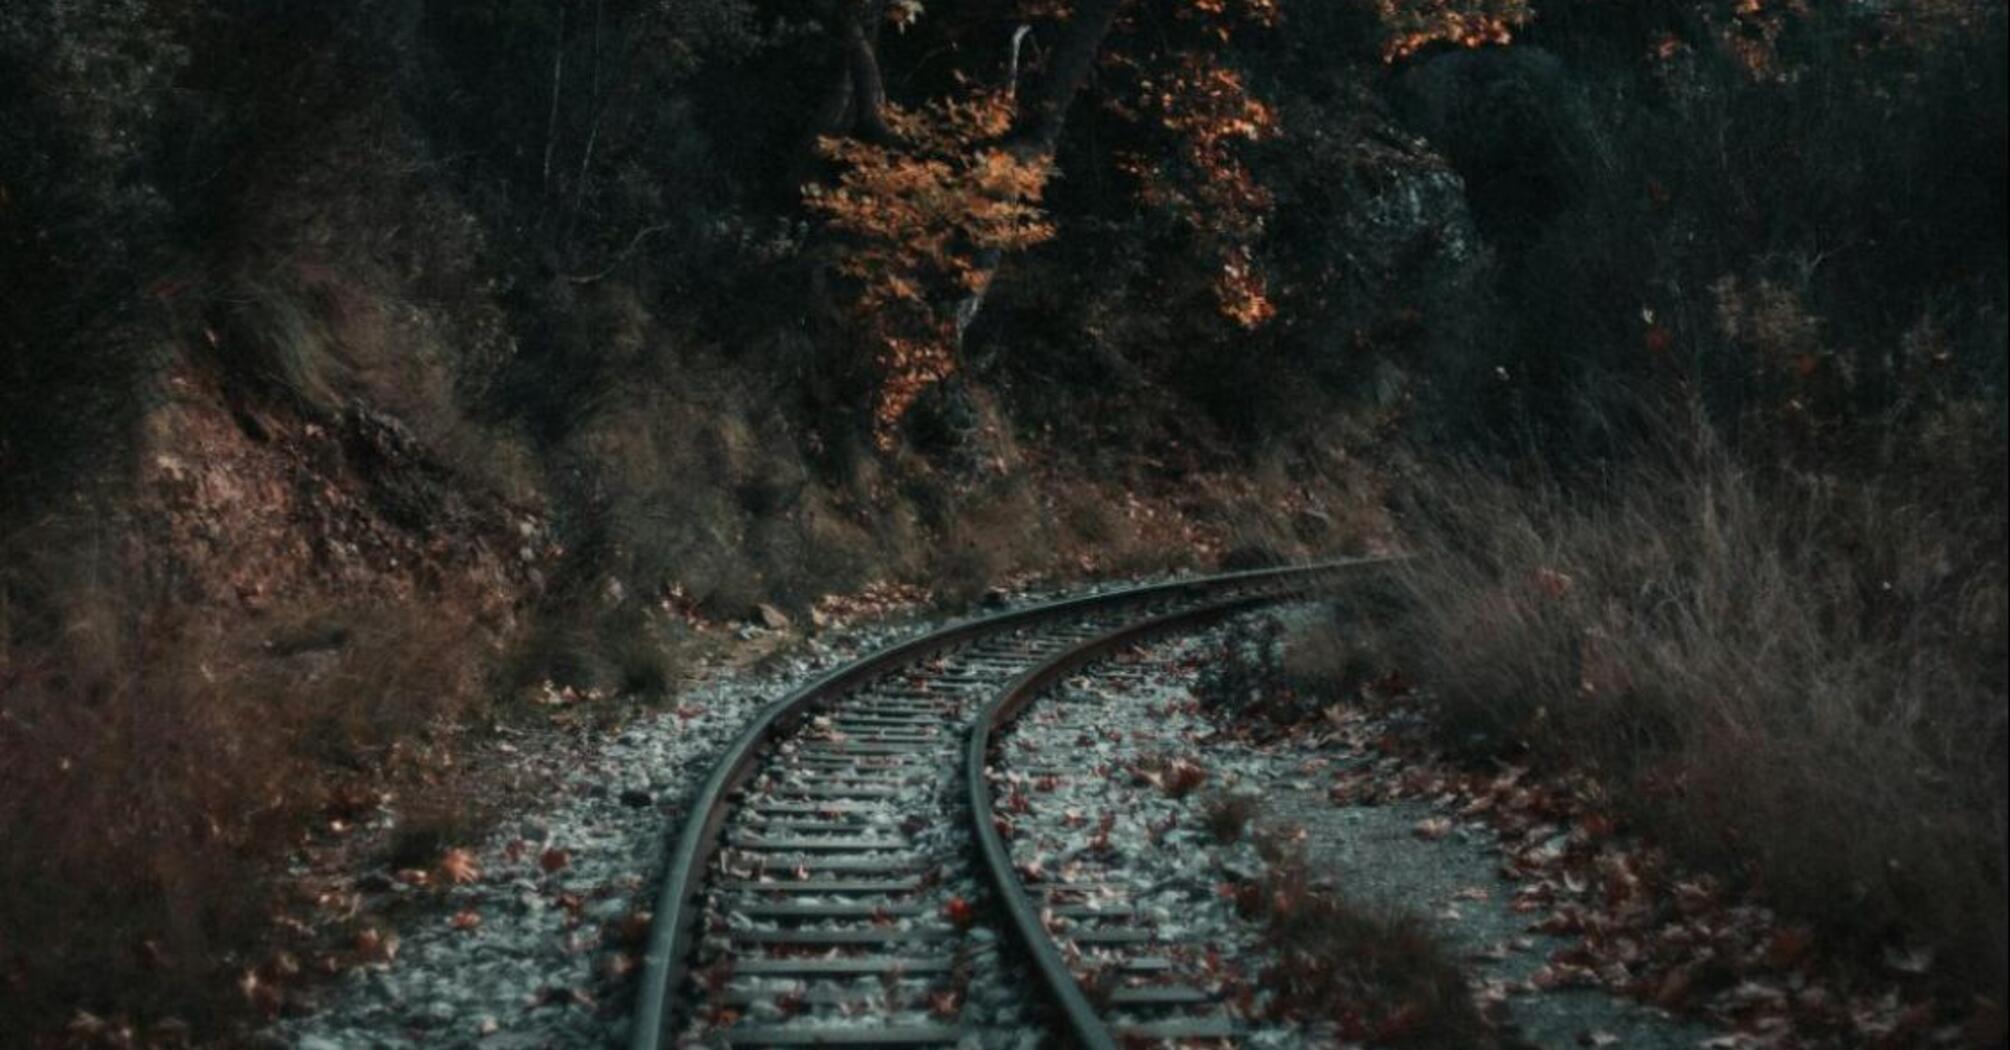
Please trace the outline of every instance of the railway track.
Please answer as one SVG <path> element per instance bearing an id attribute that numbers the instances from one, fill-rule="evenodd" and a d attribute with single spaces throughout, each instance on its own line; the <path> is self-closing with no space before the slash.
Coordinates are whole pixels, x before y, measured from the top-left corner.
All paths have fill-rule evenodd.
<path id="1" fill-rule="evenodd" d="M 1373 562 L 1350 562 L 1248 572 L 1125 589 L 1000 614 L 944 628 L 838 669 L 762 710 L 732 744 L 701 790 L 674 843 L 656 909 L 630 1040 L 632 1050 L 676 1046 L 1011 1046 L 1055 1043 L 1108 1048 L 1124 1037 L 1205 1038 L 1228 1031 L 1226 1017 L 1197 1012 L 1192 993 L 1178 988 L 1098 994 L 1100 1005 L 1133 1020 L 1108 1023 L 1079 984 L 1041 919 L 1111 887 L 1022 884 L 996 824 L 986 766 L 993 730 L 1010 722 L 1052 683 L 1121 646 L 1169 632 L 1187 630 L 1251 606 L 1310 593 Z M 1138 931 L 1082 929 L 1065 949 L 1130 945 L 1116 968 L 1143 973 L 1164 965 Z"/>

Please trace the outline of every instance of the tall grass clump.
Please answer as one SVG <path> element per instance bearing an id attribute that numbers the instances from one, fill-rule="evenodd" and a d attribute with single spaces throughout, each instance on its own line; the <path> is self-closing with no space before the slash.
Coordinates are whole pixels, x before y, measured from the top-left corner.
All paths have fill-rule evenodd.
<path id="1" fill-rule="evenodd" d="M 1532 469 L 1511 478 L 1470 465 L 1431 469 L 1414 476 L 1406 518 L 1423 557 L 1398 571 L 1408 606 L 1393 643 L 1442 708 L 1445 742 L 1466 752 L 1587 768 L 1603 778 L 1646 831 L 1736 876 L 1843 941 L 1867 945 L 1926 942 L 1939 948 L 1943 974 L 2000 992 L 2005 975 L 2006 601 L 2002 451 L 1929 474 L 1895 471 L 1867 480 L 1782 468 L 1757 470 L 1706 438 L 1687 448 L 1578 478 Z"/>
<path id="2" fill-rule="evenodd" d="M 1388 1047 L 1477 1050 L 1505 1045 L 1478 1009 L 1459 967 L 1425 920 L 1417 915 L 1367 909 L 1319 882 L 1302 852 L 1270 833 L 1257 837 L 1257 847 L 1268 865 L 1263 877 L 1235 886 L 1232 900 L 1239 916 L 1258 925 L 1277 961 L 1262 974 L 1263 985 L 1276 996 L 1276 1007 L 1288 1016 L 1333 1022 L 1341 1039 Z"/>
<path id="3" fill-rule="evenodd" d="M 0 542 L 0 767 L 0 1029 L 0 1045 L 60 1026 L 79 1012 L 130 1021 L 139 1031 L 216 1030 L 247 1006 L 240 979 L 273 952 L 273 919 L 287 907 L 273 879 L 279 860 L 314 825 L 354 815 L 354 800 L 437 772 L 452 744 L 452 725 L 470 718 L 483 696 L 481 636 L 464 621 L 415 604 L 318 605 L 305 598 L 258 621 L 229 626 L 144 592 L 111 556 L 90 557 L 88 529 L 53 534 L 45 528 Z"/>

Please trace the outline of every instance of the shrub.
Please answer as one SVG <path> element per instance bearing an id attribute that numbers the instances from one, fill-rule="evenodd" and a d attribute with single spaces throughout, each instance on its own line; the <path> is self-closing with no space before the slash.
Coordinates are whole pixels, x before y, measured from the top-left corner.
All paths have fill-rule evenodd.
<path id="1" fill-rule="evenodd" d="M 1269 866 L 1263 876 L 1236 889 L 1235 904 L 1242 917 L 1261 923 L 1264 939 L 1280 960 L 1263 974 L 1260 981 L 1287 1015 L 1336 1023 L 1343 1038 L 1382 1046 L 1436 1048 L 1480 1048 L 1499 1045 L 1469 995 L 1463 972 L 1448 956 L 1421 917 L 1366 912 L 1332 890 L 1316 885 L 1303 855 L 1273 842 L 1261 843 Z"/>
<path id="2" fill-rule="evenodd" d="M 1573 482 L 1542 472 L 1511 482 L 1469 466 L 1416 477 L 1407 518 L 1423 557 L 1398 571 L 1409 604 L 1392 643 L 1434 698 L 1448 745 L 1589 769 L 1609 782 L 1645 830 L 1737 876 L 1842 941 L 1869 946 L 1903 936 L 1938 944 L 1949 976 L 2001 994 L 2005 945 L 2005 506 L 2000 461 L 1953 466 L 1933 476 L 1881 481 L 1752 469 L 1706 441 L 1690 450 Z"/>
<path id="3" fill-rule="evenodd" d="M 0 967 L 12 1034 L 38 1031 L 80 1009 L 154 1024 L 171 1016 L 205 1031 L 242 1006 L 234 980 L 256 960 L 279 903 L 267 883 L 273 861 L 316 819 L 353 819 L 374 805 L 382 786 L 436 771 L 447 744 L 440 733 L 480 696 L 477 662 L 484 650 L 471 628 L 436 610 L 407 606 L 278 610 L 273 621 L 225 630 L 210 617 L 137 598 L 123 578 L 66 550 L 61 558 L 9 546 L 0 591 L 0 842 Z"/>
<path id="4" fill-rule="evenodd" d="M 1261 796 L 1244 793 L 1217 792 L 1204 801 L 1201 808 L 1201 824 L 1219 842 L 1225 845 L 1241 839 L 1262 808 Z"/>
<path id="5" fill-rule="evenodd" d="M 1344 605 L 1331 606 L 1324 618 L 1291 624 L 1275 616 L 1261 615 L 1235 620 L 1200 676 L 1195 691 L 1203 705 L 1232 718 L 1243 728 L 1261 731 L 1291 727 L 1319 717 L 1328 706 L 1350 698 L 1387 672 L 1386 656 L 1377 625 L 1387 601 L 1374 584 L 1362 584 Z"/>

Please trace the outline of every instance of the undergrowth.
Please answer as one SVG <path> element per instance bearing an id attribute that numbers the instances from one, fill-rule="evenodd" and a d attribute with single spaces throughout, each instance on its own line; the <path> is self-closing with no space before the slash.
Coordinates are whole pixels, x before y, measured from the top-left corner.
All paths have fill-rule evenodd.
<path id="1" fill-rule="evenodd" d="M 171 605 L 138 602 L 115 578 L 67 578 L 45 605 L 18 571 L 41 560 L 15 552 L 0 600 L 0 831 L 0 976 L 12 1038 L 79 1011 L 132 1020 L 142 1035 L 208 1029 L 242 1010 L 238 977 L 256 967 L 281 905 L 270 882 L 272 858 L 301 843 L 309 825 L 336 827 L 369 810 L 386 787 L 434 776 L 451 764 L 453 723 L 469 719 L 480 699 L 482 647 L 468 625 L 412 605 L 300 609 L 229 629 Z"/>
<path id="2" fill-rule="evenodd" d="M 1499 1044 L 1468 992 L 1463 971 L 1448 956 L 1421 916 L 1378 914 L 1360 908 L 1332 889 L 1318 886 L 1303 854 L 1271 836 L 1258 839 L 1268 865 L 1262 877 L 1236 887 L 1234 903 L 1241 917 L 1260 923 L 1264 939 L 1279 960 L 1262 975 L 1261 984 L 1276 997 L 1276 1007 L 1288 1016 L 1328 1021 L 1336 1025 L 1342 1038 L 1380 1046 L 1469 1050 Z"/>
<path id="3" fill-rule="evenodd" d="M 2006 600 L 2001 453 L 1861 479 L 1790 468 L 1754 469 L 1704 434 L 1693 443 L 1587 476 L 1531 468 L 1506 474 L 1475 465 L 1413 468 L 1404 493 L 1403 524 L 1419 557 L 1391 570 L 1392 593 L 1349 599 L 1330 620 L 1294 627 L 1259 618 L 1236 628 L 1224 658 L 1204 673 L 1203 700 L 1275 728 L 1306 724 L 1337 700 L 1423 690 L 1441 747 L 1469 762 L 1502 760 L 1591 774 L 1605 783 L 1637 829 L 1820 929 L 1840 957 L 1875 962 L 1886 949 L 1930 948 L 1951 991 L 2002 997 L 2005 970 Z"/>

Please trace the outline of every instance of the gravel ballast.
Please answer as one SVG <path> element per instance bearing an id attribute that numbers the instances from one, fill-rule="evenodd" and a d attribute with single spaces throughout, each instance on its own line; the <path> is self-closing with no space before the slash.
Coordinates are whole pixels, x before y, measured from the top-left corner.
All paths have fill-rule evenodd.
<path id="1" fill-rule="evenodd" d="M 1265 864 L 1247 835 L 1221 842 L 1204 820 L 1204 801 L 1235 792 L 1262 796 L 1260 825 L 1298 837 L 1317 872 L 1352 901 L 1424 915 L 1469 973 L 1477 995 L 1493 997 L 1519 1037 L 1536 1046 L 1696 1047 L 1711 1033 L 1594 990 L 1529 990 L 1527 978 L 1552 946 L 1506 905 L 1511 893 L 1483 827 L 1425 840 L 1412 832 L 1431 810 L 1426 803 L 1336 806 L 1325 782 L 1342 770 L 1386 759 L 1331 744 L 1256 745 L 1221 734 L 1192 695 L 1196 668 L 1219 643 L 1218 632 L 1168 641 L 1087 669 L 1053 689 L 1000 737 L 993 773 L 994 796 L 1018 865 L 1032 883 L 1105 886 L 1055 898 L 1052 928 L 1060 932 L 1148 930 L 1153 951 L 1171 964 L 1147 984 L 1201 988 L 1232 1004 L 1245 1046 L 1326 1046 L 1337 1042 L 1324 1027 L 1271 1018 L 1259 976 L 1273 962 L 1256 926 L 1238 917 L 1222 887 L 1260 878 Z M 546 804 L 503 822 L 485 841 L 470 847 L 471 881 L 418 890 L 378 875 L 378 894 L 422 899 L 388 935 L 383 959 L 351 969 L 322 989 L 318 1011 L 278 1023 L 269 1034 L 288 1045 L 308 1048 L 437 1046 L 528 1047 L 609 1046 L 624 1040 L 635 965 L 664 851 L 700 779 L 753 713 L 824 670 L 933 626 L 916 624 L 807 641 L 758 671 L 715 669 L 668 705 L 588 749 L 525 756 L 549 784 Z M 996 961 L 982 948 L 969 995 L 1008 1033 L 1021 1010 L 1024 976 Z M 1078 973 L 1091 978 L 1144 949 L 1104 947 L 1092 936 L 1069 948 Z M 982 903 L 975 874 L 945 857 L 945 888 Z M 1113 1021 L 1133 1024 L 1153 1015 L 1115 1011 Z M 914 806 L 944 806 L 947 800 L 916 797 Z"/>
<path id="2" fill-rule="evenodd" d="M 477 878 L 452 888 L 389 934 L 398 946 L 393 957 L 350 970 L 324 991 L 321 1010 L 276 1026 L 275 1037 L 306 1050 L 365 1047 L 462 1046 L 513 1048 L 613 1045 L 623 1040 L 636 956 L 666 844 L 704 773 L 754 712 L 827 669 L 929 629 L 930 624 L 860 630 L 836 641 L 811 639 L 760 671 L 714 671 L 675 699 L 665 711 L 638 719 L 594 749 L 544 759 L 549 803 L 504 823 L 471 851 Z M 414 893 L 391 881 L 391 893 Z"/>

